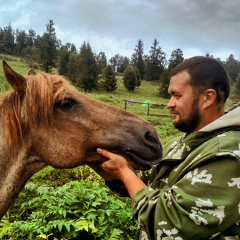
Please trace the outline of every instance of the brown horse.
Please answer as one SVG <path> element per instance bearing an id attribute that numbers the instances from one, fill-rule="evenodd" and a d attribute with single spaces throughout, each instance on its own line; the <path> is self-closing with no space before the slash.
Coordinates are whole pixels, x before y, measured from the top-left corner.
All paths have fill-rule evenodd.
<path id="1" fill-rule="evenodd" d="M 24 77 L 10 68 L 10 66 L 3 60 L 3 66 L 5 77 L 13 89 L 4 97 L 0 101 L 0 219 L 4 215 L 26 183 L 31 176 L 43 168 L 48 165 L 58 168 L 72 168 L 83 164 L 103 162 L 105 159 L 96 153 L 96 148 L 101 147 L 117 153 L 123 154 L 134 168 L 147 169 L 153 164 L 155 160 L 160 158 L 162 153 L 162 148 L 157 133 L 151 124 L 136 116 L 126 111 L 107 105 L 78 92 L 69 82 L 60 76 L 43 73 L 37 74 L 31 69 L 28 76 Z"/>

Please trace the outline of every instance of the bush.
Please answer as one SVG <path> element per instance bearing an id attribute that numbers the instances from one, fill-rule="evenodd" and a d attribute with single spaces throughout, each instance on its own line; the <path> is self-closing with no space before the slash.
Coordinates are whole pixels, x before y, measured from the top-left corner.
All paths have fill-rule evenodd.
<path id="1" fill-rule="evenodd" d="M 117 88 L 117 81 L 114 70 L 112 66 L 109 65 L 104 69 L 103 74 L 103 80 L 104 78 L 103 85 L 104 89 L 108 92 L 112 92 L 116 90 Z"/>
<path id="2" fill-rule="evenodd" d="M 123 80 L 125 88 L 130 92 L 134 92 L 135 88 L 137 87 L 138 81 L 137 74 L 135 68 L 131 66 L 128 66 L 124 72 L 124 75 Z"/>
<path id="3" fill-rule="evenodd" d="M 39 186 L 32 182 L 28 183 L 25 187 L 24 195 L 31 195 L 32 199 L 26 202 L 22 202 L 19 207 L 22 212 L 17 221 L 9 222 L 11 221 L 5 218 L 0 223 L 0 239 L 7 239 L 11 240 L 20 239 L 83 239 L 89 240 L 93 239 L 110 240 L 118 239 L 119 240 L 133 239 L 136 229 L 136 223 L 132 216 L 129 206 L 130 204 L 128 200 L 123 201 L 118 197 L 111 194 L 109 189 L 105 187 L 99 187 L 98 182 L 84 181 L 71 181 L 63 186 L 55 188 L 45 185 Z"/>

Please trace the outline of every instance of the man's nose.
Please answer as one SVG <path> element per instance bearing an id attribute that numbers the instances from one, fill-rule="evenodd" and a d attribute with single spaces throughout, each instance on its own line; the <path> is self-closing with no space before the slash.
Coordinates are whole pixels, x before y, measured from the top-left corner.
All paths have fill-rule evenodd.
<path id="1" fill-rule="evenodd" d="M 167 105 L 168 108 L 171 109 L 169 108 L 174 108 L 176 105 L 174 100 L 173 97 L 171 97 Z"/>

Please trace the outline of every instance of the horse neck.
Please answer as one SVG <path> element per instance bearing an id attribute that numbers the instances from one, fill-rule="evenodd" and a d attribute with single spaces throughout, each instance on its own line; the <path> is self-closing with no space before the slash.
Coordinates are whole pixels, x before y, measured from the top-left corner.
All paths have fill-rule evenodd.
<path id="1" fill-rule="evenodd" d="M 23 146 L 17 153 L 15 157 L 11 154 L 11 150 L 6 150 L 8 149 L 5 145 L 4 133 L 3 124 L 0 117 L 0 177 L 1 175 L 0 182 L 0 220 L 12 204 L 28 180 L 32 175 L 40 170 L 45 167 L 45 163 L 39 161 L 38 157 L 34 156 L 33 154 L 29 154 L 29 148 Z"/>

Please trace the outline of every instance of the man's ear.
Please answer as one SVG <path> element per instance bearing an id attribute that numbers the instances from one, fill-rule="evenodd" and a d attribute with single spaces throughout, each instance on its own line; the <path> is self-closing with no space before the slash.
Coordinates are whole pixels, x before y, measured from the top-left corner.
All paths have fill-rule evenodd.
<path id="1" fill-rule="evenodd" d="M 204 107 L 208 107 L 213 104 L 215 103 L 217 96 L 217 94 L 215 90 L 213 89 L 207 89 L 204 93 Z"/>

